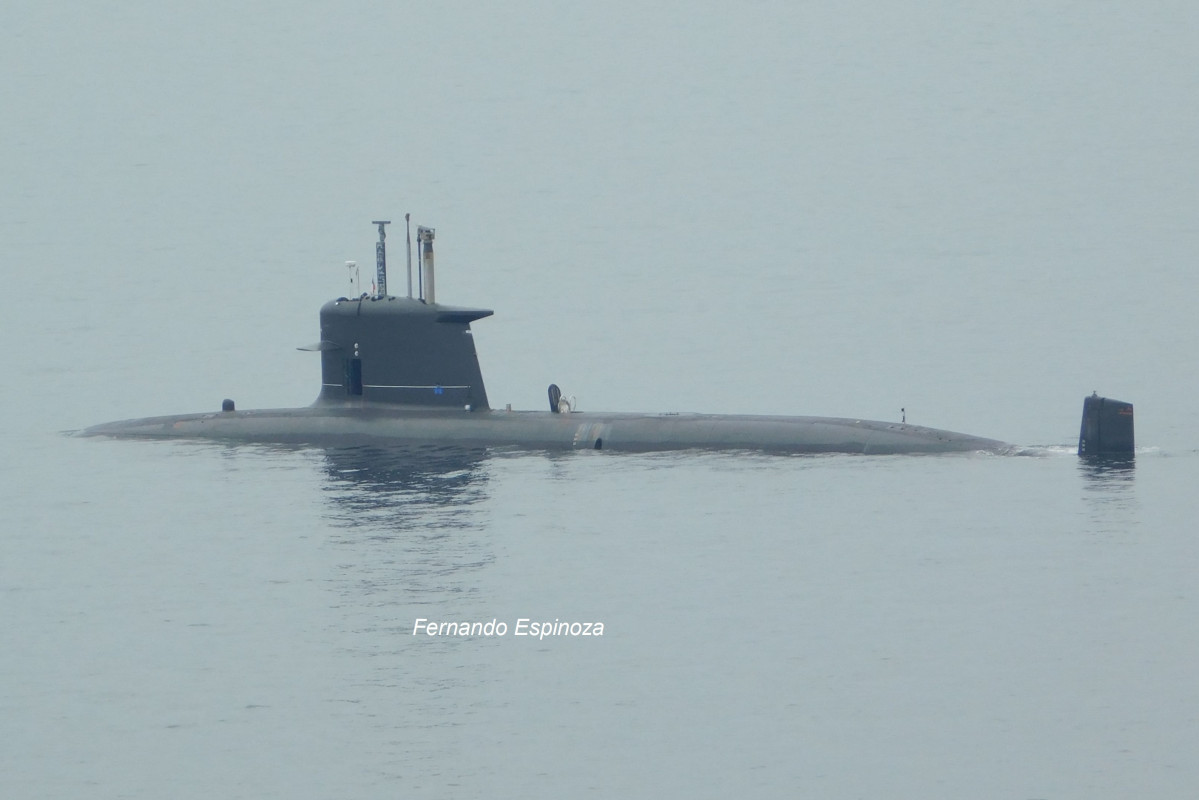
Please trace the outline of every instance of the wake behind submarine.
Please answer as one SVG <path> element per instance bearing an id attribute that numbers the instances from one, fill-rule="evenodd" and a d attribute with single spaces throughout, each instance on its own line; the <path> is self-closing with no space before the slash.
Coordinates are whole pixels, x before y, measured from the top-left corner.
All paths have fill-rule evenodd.
<path id="1" fill-rule="evenodd" d="M 322 384 L 318 397 L 309 408 L 238 410 L 226 399 L 220 412 L 154 417 L 101 424 L 84 430 L 82 435 L 133 438 L 171 438 L 314 445 L 384 444 L 478 447 L 504 446 L 547 450 L 589 449 L 626 451 L 711 450 L 751 450 L 790 453 L 905 454 L 983 451 L 1009 453 L 1019 449 L 997 440 L 902 423 L 805 416 L 716 415 L 688 413 L 581 413 L 550 384 L 548 411 L 494 410 L 489 404 L 473 340 L 471 323 L 494 314 L 492 310 L 442 305 L 435 300 L 434 228 L 416 228 L 420 259 L 417 295 L 413 295 L 412 243 L 408 227 L 407 297 L 387 294 L 386 221 L 374 221 L 379 233 L 375 292 L 330 301 L 320 309 L 320 342 L 302 349 L 321 353 Z M 1132 404 L 1092 395 L 1085 400 L 1078 454 L 1082 455 L 1132 454 L 1134 441 Z"/>

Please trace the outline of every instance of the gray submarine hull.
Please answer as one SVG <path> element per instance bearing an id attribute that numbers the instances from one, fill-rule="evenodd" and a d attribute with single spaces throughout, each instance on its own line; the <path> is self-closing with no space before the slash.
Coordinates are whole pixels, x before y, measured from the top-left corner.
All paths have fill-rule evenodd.
<path id="1" fill-rule="evenodd" d="M 386 444 L 425 446 L 502 447 L 548 450 L 599 449 L 611 451 L 728 450 L 754 450 L 784 453 L 908 454 L 982 451 L 1003 452 L 1011 446 L 996 440 L 912 425 L 843 418 L 672 413 L 664 414 L 422 409 L 399 409 L 380 404 L 338 408 L 321 405 L 298 409 L 231 411 L 148 418 L 103 424 L 85 430 L 83 435 L 128 438 L 189 439 L 321 445 Z"/>
<path id="2" fill-rule="evenodd" d="M 228 399 L 221 412 L 155 417 L 102 424 L 82 431 L 82 435 L 130 438 L 189 439 L 335 446 L 361 443 L 415 446 L 504 447 L 550 450 L 593 449 L 624 451 L 713 450 L 753 450 L 786 453 L 914 454 L 982 451 L 1011 453 L 1017 449 L 998 440 L 905 424 L 827 417 L 578 412 L 553 383 L 549 386 L 549 411 L 498 411 L 490 408 L 470 324 L 494 314 L 490 309 L 449 306 L 435 302 L 432 228 L 417 228 L 421 264 L 420 292 L 412 295 L 411 243 L 409 247 L 408 297 L 391 296 L 386 290 L 386 221 L 378 221 L 377 292 L 329 301 L 320 310 L 320 342 L 300 349 L 321 354 L 321 388 L 315 403 L 305 408 L 237 411 Z M 1133 452 L 1132 404 L 1094 396 L 1085 400 L 1079 455 Z"/>

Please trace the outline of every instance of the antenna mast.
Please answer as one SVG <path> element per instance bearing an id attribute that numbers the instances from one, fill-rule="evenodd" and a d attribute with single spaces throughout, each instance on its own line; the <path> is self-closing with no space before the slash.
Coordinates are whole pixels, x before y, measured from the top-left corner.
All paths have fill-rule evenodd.
<path id="1" fill-rule="evenodd" d="M 377 265 L 377 292 L 379 297 L 387 297 L 386 278 L 386 250 L 385 241 L 386 237 L 385 226 L 391 223 L 389 221 L 371 221 L 378 226 L 379 236 L 379 240 L 376 247 Z"/>
<path id="2" fill-rule="evenodd" d="M 407 295 L 410 300 L 413 296 L 412 277 L 412 250 L 410 220 L 410 214 L 406 212 L 405 218 L 407 233 Z"/>

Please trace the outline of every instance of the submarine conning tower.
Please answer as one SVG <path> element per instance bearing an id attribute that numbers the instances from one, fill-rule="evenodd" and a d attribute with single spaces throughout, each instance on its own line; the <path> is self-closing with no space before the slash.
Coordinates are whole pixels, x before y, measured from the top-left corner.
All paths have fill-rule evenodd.
<path id="1" fill-rule="evenodd" d="M 422 257 L 419 296 L 411 297 L 411 235 L 409 239 L 408 298 L 386 294 L 385 221 L 375 221 L 379 229 L 376 293 L 329 301 L 320 310 L 320 343 L 307 348 L 321 351 L 322 385 L 316 405 L 351 405 L 374 403 L 422 408 L 439 408 L 475 411 L 490 409 L 469 323 L 493 314 L 491 310 L 446 306 L 434 302 L 433 249 L 434 229 L 417 228 Z"/>

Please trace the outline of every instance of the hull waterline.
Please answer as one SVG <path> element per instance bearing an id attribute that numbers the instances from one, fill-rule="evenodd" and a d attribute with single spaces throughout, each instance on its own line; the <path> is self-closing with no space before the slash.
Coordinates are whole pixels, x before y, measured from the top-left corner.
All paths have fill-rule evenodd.
<path id="1" fill-rule="evenodd" d="M 463 411 L 395 409 L 387 406 L 342 408 L 314 407 L 308 408 L 220 412 L 137 419 L 100 425 L 84 430 L 82 435 L 158 439 L 199 439 L 229 441 L 339 445 L 367 442 L 402 445 L 446 445 L 525 448 L 550 450 L 595 449 L 622 451 L 657 451 L 690 449 L 755 450 L 788 453 L 837 453 L 892 454 L 984 451 L 1001 452 L 1011 447 L 1000 441 L 918 426 L 853 419 L 815 417 L 683 414 L 583 413 L 562 414 L 530 411 Z"/>

